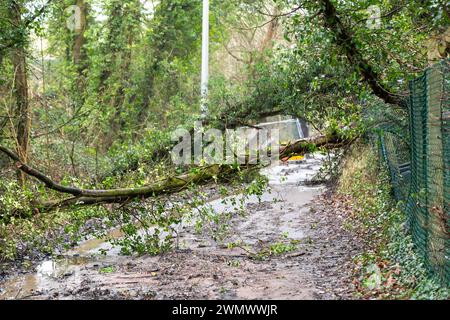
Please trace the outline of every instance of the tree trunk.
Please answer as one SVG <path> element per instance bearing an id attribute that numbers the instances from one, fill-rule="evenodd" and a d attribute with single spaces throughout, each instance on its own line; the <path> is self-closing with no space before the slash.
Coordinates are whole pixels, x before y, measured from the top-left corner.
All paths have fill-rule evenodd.
<path id="1" fill-rule="evenodd" d="M 227 166 L 215 165 L 199 168 L 198 172 L 187 173 L 183 175 L 168 178 L 157 181 L 145 186 L 134 188 L 112 189 L 105 190 L 85 189 L 62 185 L 56 182 L 38 170 L 31 167 L 20 161 L 19 157 L 12 151 L 7 148 L 0 145 L 0 151 L 7 155 L 16 162 L 16 167 L 23 172 L 41 182 L 49 189 L 72 196 L 62 200 L 52 201 L 44 203 L 34 203 L 34 211 L 43 212 L 51 211 L 60 208 L 75 207 L 87 205 L 94 205 L 110 203 L 120 203 L 152 197 L 164 194 L 170 194 L 179 192 L 192 184 L 200 184 L 211 180 L 215 178 L 227 177 L 234 171 L 238 171 L 238 169 Z"/>
<path id="2" fill-rule="evenodd" d="M 260 50 L 262 54 L 264 51 L 273 47 L 273 41 L 277 35 L 278 29 L 280 24 L 278 18 L 273 18 L 273 20 L 268 25 L 266 34 L 260 46 Z M 276 7 L 275 6 L 273 13 L 271 15 L 276 16 L 280 14 L 280 10 Z"/>
<path id="3" fill-rule="evenodd" d="M 284 147 L 280 148 L 280 157 L 281 159 L 292 156 L 294 154 L 305 153 L 310 152 L 311 146 L 320 147 L 325 147 L 328 149 L 338 148 L 349 144 L 353 142 L 353 140 L 344 140 L 336 136 L 330 137 L 323 135 L 312 137 L 298 140 Z"/>
<path id="4" fill-rule="evenodd" d="M 87 26 L 87 22 L 88 6 L 84 0 L 77 0 L 76 4 L 80 9 L 81 14 L 79 28 L 75 30 L 75 34 L 73 44 L 72 52 L 73 58 L 73 62 L 76 67 L 78 78 L 77 85 L 79 90 L 83 90 L 83 84 L 84 72 L 87 67 L 86 61 L 87 55 L 86 51 L 84 46 L 86 42 L 85 33 Z"/>
<path id="5" fill-rule="evenodd" d="M 31 111 L 28 96 L 28 86 L 26 62 L 26 53 L 24 48 L 25 39 L 22 38 L 18 40 L 19 46 L 13 49 L 11 59 L 14 70 L 14 93 L 16 101 L 16 108 L 15 112 L 16 122 L 16 134 L 17 144 L 16 148 L 21 162 L 27 163 L 29 155 L 30 143 Z M 12 1 L 11 20 L 14 26 L 21 28 L 22 26 L 21 9 L 19 5 L 16 1 Z M 22 171 L 19 175 L 19 181 L 23 184 L 25 180 L 25 176 Z"/>

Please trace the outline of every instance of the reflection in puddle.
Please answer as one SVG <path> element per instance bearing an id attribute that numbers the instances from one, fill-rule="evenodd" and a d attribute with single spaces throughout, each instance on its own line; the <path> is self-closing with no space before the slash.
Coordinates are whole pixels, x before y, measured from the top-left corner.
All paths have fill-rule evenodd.
<path id="1" fill-rule="evenodd" d="M 76 275 L 76 269 L 81 266 L 86 264 L 93 260 L 86 257 L 74 256 L 74 257 L 50 260 L 43 261 L 36 269 L 36 273 L 19 276 L 16 277 L 7 282 L 0 293 L 0 299 L 9 299 L 30 298 L 35 295 L 39 295 L 41 291 L 55 289 L 60 283 L 58 282 L 66 277 Z"/>
<path id="2" fill-rule="evenodd" d="M 51 277 L 57 277 L 56 270 L 57 272 L 57 265 L 55 261 L 51 260 L 47 261 L 45 261 L 40 265 L 37 268 L 37 272 L 43 275 Z"/>

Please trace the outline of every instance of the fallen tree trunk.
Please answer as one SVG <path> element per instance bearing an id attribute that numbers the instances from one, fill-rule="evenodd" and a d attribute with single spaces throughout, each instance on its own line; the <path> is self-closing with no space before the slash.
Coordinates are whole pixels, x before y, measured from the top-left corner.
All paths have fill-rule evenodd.
<path id="1" fill-rule="evenodd" d="M 64 208 L 76 206 L 112 203 L 122 203 L 136 199 L 141 199 L 166 194 L 176 193 L 186 188 L 191 184 L 198 184 L 209 181 L 216 177 L 225 176 L 237 170 L 229 166 L 213 165 L 200 168 L 198 171 L 164 179 L 143 187 L 112 189 L 106 190 L 84 189 L 60 185 L 38 170 L 31 167 L 21 162 L 18 156 L 12 151 L 5 147 L 0 146 L 1 151 L 15 161 L 18 169 L 44 183 L 47 188 L 62 193 L 73 195 L 70 198 L 43 203 L 34 203 L 34 209 L 40 212 L 50 211 L 59 208 Z"/>
<path id="2" fill-rule="evenodd" d="M 329 137 L 324 135 L 312 137 L 298 140 L 284 147 L 280 148 L 280 158 L 282 159 L 290 156 L 294 154 L 302 154 L 308 152 L 310 152 L 312 147 L 325 147 L 328 149 L 332 149 L 341 147 L 352 142 L 351 140 L 345 140 L 340 138 L 336 136 Z"/>
<path id="3" fill-rule="evenodd" d="M 57 183 L 38 170 L 31 167 L 21 162 L 18 156 L 10 150 L 0 145 L 0 150 L 16 162 L 16 168 L 44 183 L 46 187 L 52 190 L 72 195 L 78 199 L 89 198 L 95 198 L 104 199 L 113 197 L 122 198 L 126 198 L 146 196 L 156 195 L 167 192 L 175 188 L 180 188 L 190 182 L 198 182 L 206 177 L 211 177 L 220 173 L 220 165 L 213 165 L 203 168 L 197 173 L 190 173 L 175 177 L 168 178 L 147 186 L 134 188 L 113 189 L 105 190 L 86 189 L 64 186 Z"/>
<path id="4" fill-rule="evenodd" d="M 64 186 L 54 181 L 43 173 L 36 169 L 26 164 L 21 162 L 19 157 L 12 151 L 5 147 L 0 145 L 0 150 L 15 162 L 18 169 L 41 182 L 49 189 L 73 196 L 69 198 L 42 203 L 34 203 L 34 210 L 40 212 L 46 212 L 61 208 L 75 207 L 86 205 L 95 205 L 111 203 L 122 203 L 139 199 L 143 199 L 164 194 L 171 194 L 179 192 L 193 184 L 200 184 L 210 181 L 215 178 L 226 177 L 240 169 L 237 167 L 232 167 L 228 165 L 221 165 L 217 164 L 199 168 L 196 172 L 187 173 L 179 176 L 170 177 L 142 187 L 111 189 L 106 190 L 84 189 L 68 186 Z M 320 136 L 299 140 L 285 147 L 280 150 L 280 159 L 298 153 L 305 153 L 310 151 L 312 145 L 319 147 L 324 146 L 328 148 L 335 148 L 352 142 L 333 137 Z"/>
<path id="5" fill-rule="evenodd" d="M 37 208 L 40 212 L 53 210 L 59 208 L 64 208 L 88 205 L 93 205 L 117 203 L 123 203 L 135 200 L 140 200 L 164 194 L 171 194 L 179 192 L 185 189 L 192 184 L 201 184 L 212 180 L 216 177 L 230 174 L 234 170 L 228 166 L 214 165 L 202 168 L 198 172 L 181 175 L 164 179 L 157 182 L 143 187 L 123 189 L 99 190 L 82 190 L 81 195 L 58 201 L 44 203 L 37 206 Z"/>

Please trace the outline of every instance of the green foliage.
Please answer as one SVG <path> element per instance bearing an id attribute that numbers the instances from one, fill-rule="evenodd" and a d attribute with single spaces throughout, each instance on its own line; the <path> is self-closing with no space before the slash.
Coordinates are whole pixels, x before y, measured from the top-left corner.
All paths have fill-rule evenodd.
<path id="1" fill-rule="evenodd" d="M 82 239 L 86 239 L 92 230 L 86 227 L 86 221 L 92 222 L 94 218 L 103 217 L 104 211 L 100 208 L 90 208 L 80 211 L 61 212 L 54 215 L 43 215 L 31 210 L 30 205 L 31 200 L 36 196 L 36 193 L 10 182 L 5 182 L 0 188 L 0 203 L 2 206 L 0 213 L 0 261 L 19 259 L 17 260 L 38 258 L 46 254 L 51 254 L 55 252 L 60 252 L 68 248 L 74 243 Z"/>
<path id="2" fill-rule="evenodd" d="M 423 261 L 413 249 L 413 245 L 411 237 L 405 234 L 405 216 L 399 206 L 394 202 L 388 173 L 372 146 L 358 146 L 349 156 L 352 160 L 347 162 L 344 171 L 343 179 L 340 183 L 340 193 L 351 197 L 354 210 L 352 216 L 348 218 L 347 227 L 363 236 L 368 248 L 365 252 L 354 258 L 358 272 L 355 276 L 358 289 L 360 294 L 365 297 L 391 298 L 402 299 L 408 298 L 417 299 L 448 299 L 450 292 L 439 285 L 439 281 L 429 276 Z"/>
<path id="3" fill-rule="evenodd" d="M 7 222 L 10 218 L 16 214 L 19 216 L 21 215 L 30 216 L 31 214 L 29 206 L 30 201 L 33 197 L 33 193 L 28 189 L 24 189 L 15 182 L 6 180 L 0 180 L 0 205 L 1 209 L 0 214 L 0 219 Z"/>
<path id="4" fill-rule="evenodd" d="M 295 241 L 291 241 L 288 243 L 278 242 L 270 245 L 269 250 L 269 255 L 278 255 L 291 252 L 296 250 L 297 248 L 296 242 Z"/>
<path id="5" fill-rule="evenodd" d="M 99 270 L 100 273 L 111 273 L 115 272 L 115 268 L 112 266 L 107 266 L 109 267 L 104 267 Z"/>
<path id="6" fill-rule="evenodd" d="M 113 145 L 109 152 L 109 157 L 114 169 L 111 173 L 113 175 L 123 173 L 130 171 L 137 171 L 144 166 L 149 166 L 163 160 L 168 157 L 171 144 L 170 135 L 169 131 L 153 129 L 149 129 L 144 134 L 141 140 L 135 144 L 131 143 L 118 143 Z"/>
<path id="7" fill-rule="evenodd" d="M 322 1 L 303 1 L 301 10 L 282 20 L 286 42 L 280 43 L 262 59 L 255 62 L 244 86 L 237 84 L 227 84 L 221 77 L 212 84 L 210 103 L 218 115 L 225 114 L 227 123 L 239 117 L 243 123 L 259 118 L 259 115 L 277 110 L 281 113 L 293 115 L 307 120 L 320 130 L 330 134 L 340 131 L 343 137 L 351 139 L 361 134 L 367 125 L 372 125 L 361 118 L 361 114 L 367 114 L 379 100 L 374 99 L 366 83 L 362 80 L 360 72 L 344 53 L 343 45 L 337 44 L 332 33 L 324 27 L 321 5 Z M 442 33 L 448 25 L 448 7 L 443 1 L 393 1 L 389 2 L 360 0 L 351 2 L 332 1 L 362 56 L 380 76 L 380 83 L 393 92 L 403 93 L 407 88 L 407 81 L 416 76 L 428 63 L 426 56 L 430 35 Z M 370 5 L 379 5 L 383 17 L 379 29 L 368 28 L 366 24 L 368 16 L 367 9 Z M 256 10 L 261 9 L 261 3 L 245 3 Z M 279 6 L 287 5 L 286 1 L 274 1 Z M 288 12 L 295 4 L 290 2 Z"/>
<path id="8" fill-rule="evenodd" d="M 299 242 L 298 240 L 289 239 L 289 235 L 286 233 L 281 235 L 280 240 L 268 243 L 258 243 L 256 250 L 252 250 L 251 246 L 244 243 L 240 240 L 233 242 L 227 243 L 227 249 L 240 248 L 247 252 L 252 259 L 259 260 L 266 260 L 272 257 L 285 254 L 290 252 L 297 251 Z"/>

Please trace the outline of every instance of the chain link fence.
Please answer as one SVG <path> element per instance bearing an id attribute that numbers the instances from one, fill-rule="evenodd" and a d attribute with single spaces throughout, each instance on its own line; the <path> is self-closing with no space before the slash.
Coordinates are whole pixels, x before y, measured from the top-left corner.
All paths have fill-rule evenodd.
<path id="1" fill-rule="evenodd" d="M 428 269 L 439 277 L 446 286 L 450 286 L 450 248 L 449 243 L 450 221 L 450 110 L 449 96 L 450 92 L 450 60 L 445 60 L 426 70 L 422 76 L 410 82 L 409 121 L 409 134 L 405 131 L 403 136 L 397 134 L 392 131 L 384 130 L 379 134 L 381 153 L 389 168 L 395 198 L 404 202 L 408 220 L 408 226 L 413 238 L 416 249 L 423 257 Z"/>

